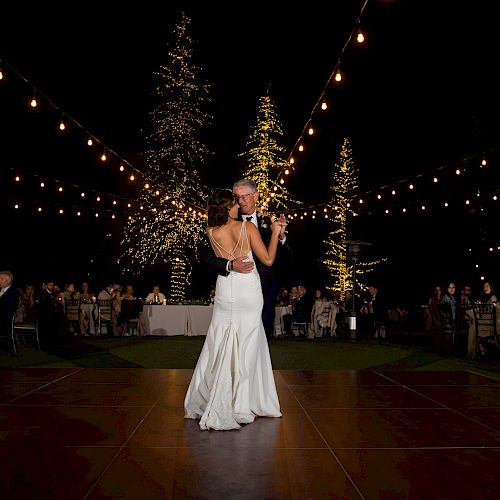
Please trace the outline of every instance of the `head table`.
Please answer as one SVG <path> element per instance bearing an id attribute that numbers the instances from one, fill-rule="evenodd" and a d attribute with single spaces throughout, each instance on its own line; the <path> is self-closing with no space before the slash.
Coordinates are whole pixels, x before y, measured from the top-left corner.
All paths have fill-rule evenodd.
<path id="1" fill-rule="evenodd" d="M 150 305 L 146 304 L 143 308 L 144 335 L 164 336 L 179 335 L 191 336 L 206 335 L 212 317 L 213 305 Z"/>

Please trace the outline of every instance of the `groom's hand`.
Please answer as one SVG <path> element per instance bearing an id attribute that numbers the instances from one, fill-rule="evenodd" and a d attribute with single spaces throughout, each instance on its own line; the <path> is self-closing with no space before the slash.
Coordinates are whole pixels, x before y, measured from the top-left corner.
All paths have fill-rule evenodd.
<path id="1" fill-rule="evenodd" d="M 234 271 L 240 273 L 245 273 L 243 274 L 249 273 L 253 270 L 254 266 L 254 262 L 252 261 L 246 261 L 247 257 L 246 256 L 242 256 L 237 258 L 232 261 L 232 267 Z"/>

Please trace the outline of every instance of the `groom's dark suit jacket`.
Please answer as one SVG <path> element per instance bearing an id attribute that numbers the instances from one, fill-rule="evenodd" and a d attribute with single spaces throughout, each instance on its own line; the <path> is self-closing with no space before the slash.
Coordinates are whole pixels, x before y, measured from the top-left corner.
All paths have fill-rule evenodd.
<path id="1" fill-rule="evenodd" d="M 287 270 L 291 260 L 291 253 L 287 242 L 284 243 L 278 242 L 278 246 L 276 258 L 273 266 L 267 266 L 261 263 L 254 254 L 254 258 L 257 270 L 260 276 L 264 302 L 263 313 L 263 319 L 264 327 L 268 336 L 272 335 L 274 327 L 274 308 L 276 303 L 277 295 L 281 285 L 285 280 Z M 206 262 L 220 274 L 224 276 L 229 275 L 226 270 L 227 260 L 216 256 L 211 248 L 203 252 L 202 259 Z M 271 226 L 271 221 L 269 217 L 265 216 L 261 217 L 257 217 L 259 232 L 264 243 L 267 247 L 270 241 L 272 233 Z"/>

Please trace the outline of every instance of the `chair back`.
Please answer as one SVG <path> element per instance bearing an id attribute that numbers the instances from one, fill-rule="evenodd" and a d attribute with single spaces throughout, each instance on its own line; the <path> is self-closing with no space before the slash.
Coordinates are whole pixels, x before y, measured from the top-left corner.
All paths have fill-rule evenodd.
<path id="1" fill-rule="evenodd" d="M 477 329 L 480 336 L 492 336 L 496 338 L 497 334 L 496 327 L 496 304 L 492 303 L 484 303 L 476 301 L 473 304 L 473 309 L 474 317 Z"/>
<path id="2" fill-rule="evenodd" d="M 121 317 L 123 321 L 134 319 L 139 319 L 139 313 L 142 312 L 143 306 L 141 299 L 122 299 L 120 307 Z"/>
<path id="3" fill-rule="evenodd" d="M 111 320 L 111 316 L 113 305 L 113 300 L 111 299 L 97 299 L 98 314 L 101 319 L 107 320 Z"/>
<path id="4" fill-rule="evenodd" d="M 65 308 L 65 319 L 72 321 L 78 321 L 80 317 L 80 313 L 81 299 L 66 299 L 64 304 Z"/>

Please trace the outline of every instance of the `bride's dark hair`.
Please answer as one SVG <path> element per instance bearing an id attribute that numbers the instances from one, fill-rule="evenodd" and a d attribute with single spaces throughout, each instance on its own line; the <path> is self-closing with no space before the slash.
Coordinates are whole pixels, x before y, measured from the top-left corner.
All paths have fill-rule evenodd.
<path id="1" fill-rule="evenodd" d="M 207 212 L 208 220 L 207 222 L 208 226 L 213 227 L 220 226 L 228 222 L 229 211 L 233 206 L 235 202 L 235 197 L 232 191 L 228 189 L 222 189 L 218 188 L 209 196 Z"/>

